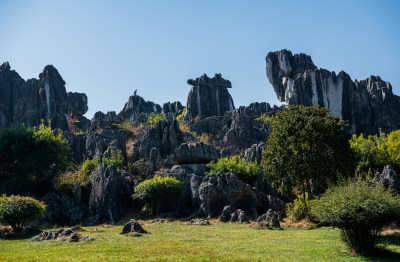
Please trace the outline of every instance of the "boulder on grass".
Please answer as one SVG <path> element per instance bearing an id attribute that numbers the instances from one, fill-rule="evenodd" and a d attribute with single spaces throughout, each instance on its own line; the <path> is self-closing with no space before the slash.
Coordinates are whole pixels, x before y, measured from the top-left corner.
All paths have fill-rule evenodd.
<path id="1" fill-rule="evenodd" d="M 121 234 L 132 233 L 137 233 L 144 234 L 149 233 L 145 230 L 144 230 L 142 226 L 134 219 L 130 219 L 130 221 L 124 225 L 123 229 Z"/>

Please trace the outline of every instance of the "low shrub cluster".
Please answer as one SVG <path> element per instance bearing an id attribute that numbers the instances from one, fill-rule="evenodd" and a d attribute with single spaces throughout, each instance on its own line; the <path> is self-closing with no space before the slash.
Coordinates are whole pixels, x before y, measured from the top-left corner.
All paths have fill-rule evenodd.
<path id="1" fill-rule="evenodd" d="M 165 114 L 158 114 L 152 113 L 148 116 L 147 121 L 147 123 L 151 125 L 149 126 L 153 126 L 159 122 L 159 121 L 164 120 L 166 119 Z"/>
<path id="2" fill-rule="evenodd" d="M 298 196 L 293 202 L 287 204 L 286 207 L 286 214 L 289 218 L 295 222 L 298 222 L 304 219 L 311 219 L 310 214 L 309 201 L 308 197 L 308 193 L 304 193 L 306 194 L 302 196 Z"/>
<path id="3" fill-rule="evenodd" d="M 12 195 L 8 197 L 4 194 L 0 199 L 0 219 L 4 219 L 13 229 L 13 230 L 18 231 L 22 230 L 25 225 L 29 222 L 41 217 L 43 217 L 46 209 L 44 203 L 30 197 L 24 197 L 17 195 Z"/>
<path id="4" fill-rule="evenodd" d="M 181 183 L 176 179 L 172 177 L 168 176 L 154 176 L 153 178 L 145 180 L 139 184 L 135 187 L 135 192 L 132 197 L 137 200 L 141 201 L 151 208 L 153 213 L 157 215 L 160 205 L 162 199 L 169 196 L 170 197 L 179 194 L 181 187 Z"/>
<path id="5" fill-rule="evenodd" d="M 400 196 L 395 196 L 393 192 L 384 188 L 383 186 L 371 183 L 364 180 L 358 179 L 329 188 L 321 197 L 311 201 L 310 205 L 311 211 L 318 221 L 330 224 L 341 229 L 342 233 L 342 238 L 348 246 L 356 252 L 367 253 L 373 250 L 377 243 L 377 238 L 386 224 L 400 217 Z"/>
<path id="6" fill-rule="evenodd" d="M 235 174 L 239 178 L 248 184 L 252 184 L 260 171 L 260 166 L 255 162 L 247 162 L 242 158 L 238 156 L 231 157 L 224 157 L 217 160 L 219 161 L 213 161 L 206 165 L 210 170 L 205 174 L 225 173 L 229 172 Z"/>

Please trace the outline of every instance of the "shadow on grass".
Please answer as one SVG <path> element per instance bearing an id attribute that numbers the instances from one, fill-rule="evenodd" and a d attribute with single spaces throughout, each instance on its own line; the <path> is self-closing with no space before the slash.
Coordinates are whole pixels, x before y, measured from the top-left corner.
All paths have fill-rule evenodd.
<path id="1" fill-rule="evenodd" d="M 386 248 L 389 244 L 390 245 L 400 246 L 400 235 L 399 233 L 395 233 L 393 234 L 380 236 L 379 241 L 378 247 L 366 255 L 363 255 L 366 260 L 369 261 L 400 261 L 400 253 L 396 252 L 393 251 Z"/>

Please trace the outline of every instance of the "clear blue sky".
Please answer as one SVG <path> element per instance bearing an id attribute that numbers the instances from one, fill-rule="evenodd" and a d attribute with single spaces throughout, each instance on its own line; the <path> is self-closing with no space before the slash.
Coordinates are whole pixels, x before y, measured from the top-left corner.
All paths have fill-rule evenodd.
<path id="1" fill-rule="evenodd" d="M 91 118 L 96 111 L 120 111 L 135 89 L 145 99 L 161 104 L 165 102 L 178 100 L 185 104 L 189 87 L 186 83 L 187 78 L 194 78 L 206 73 L 211 76 L 215 73 L 220 73 L 232 82 L 233 87 L 230 91 L 236 107 L 257 101 L 279 104 L 265 73 L 265 57 L 268 52 L 286 48 L 295 53 L 302 52 L 311 55 L 316 65 L 337 72 L 344 69 L 354 79 L 363 79 L 372 74 L 391 82 L 395 93 L 400 95 L 400 1 L 233 1 L 58 1 L 0 0 L 0 62 L 9 61 L 12 67 L 25 79 L 37 77 L 46 64 L 54 64 L 66 82 L 67 91 L 85 92 L 89 99 L 89 110 L 86 116 Z"/>

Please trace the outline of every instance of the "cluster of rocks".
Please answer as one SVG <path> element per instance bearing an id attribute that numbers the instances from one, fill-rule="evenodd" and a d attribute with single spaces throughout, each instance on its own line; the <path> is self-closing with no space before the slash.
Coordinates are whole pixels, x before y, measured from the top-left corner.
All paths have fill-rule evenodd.
<path id="1" fill-rule="evenodd" d="M 203 226 L 210 225 L 210 222 L 208 220 L 201 218 L 193 218 L 195 219 L 191 219 L 189 222 L 189 224 L 194 225 L 199 225 Z"/>
<path id="2" fill-rule="evenodd" d="M 67 93 L 65 87 L 65 82 L 57 70 L 51 65 L 46 66 L 43 71 L 39 76 L 39 79 L 30 79 L 26 81 L 20 77 L 18 73 L 13 70 L 7 61 L 0 66 L 0 128 L 4 128 L 16 126 L 23 123 L 27 127 L 38 126 L 43 118 L 46 122 L 51 121 L 51 125 L 53 129 L 69 130 L 68 112 L 75 116 L 81 116 L 86 113 L 88 109 L 87 102 L 87 95 L 80 93 Z"/>
<path id="3" fill-rule="evenodd" d="M 329 109 L 332 114 L 346 121 L 350 124 L 350 132 L 354 134 L 377 134 L 381 131 L 387 133 L 400 128 L 400 97 L 393 94 L 391 83 L 382 80 L 379 76 L 373 76 L 361 81 L 353 81 L 347 73 L 341 71 L 337 74 L 324 69 L 318 69 L 314 64 L 310 56 L 303 54 L 298 54 L 292 55 L 291 51 L 285 50 L 269 53 L 266 58 L 266 74 L 276 93 L 279 100 L 285 102 L 289 105 L 302 105 L 307 106 L 318 105 Z"/>
<path id="4" fill-rule="evenodd" d="M 58 229 L 60 230 L 52 231 L 45 231 L 39 234 L 35 239 L 39 241 L 52 240 L 57 240 L 61 241 L 74 242 L 85 241 L 94 240 L 94 238 L 88 235 L 83 236 L 77 233 L 72 229 Z"/>
<path id="5" fill-rule="evenodd" d="M 388 166 L 385 166 L 382 172 L 382 173 L 377 172 L 373 181 L 374 182 L 382 185 L 386 188 L 389 188 L 400 194 L 400 179 L 398 175 L 395 170 L 393 170 L 391 166 L 387 165 Z"/>

